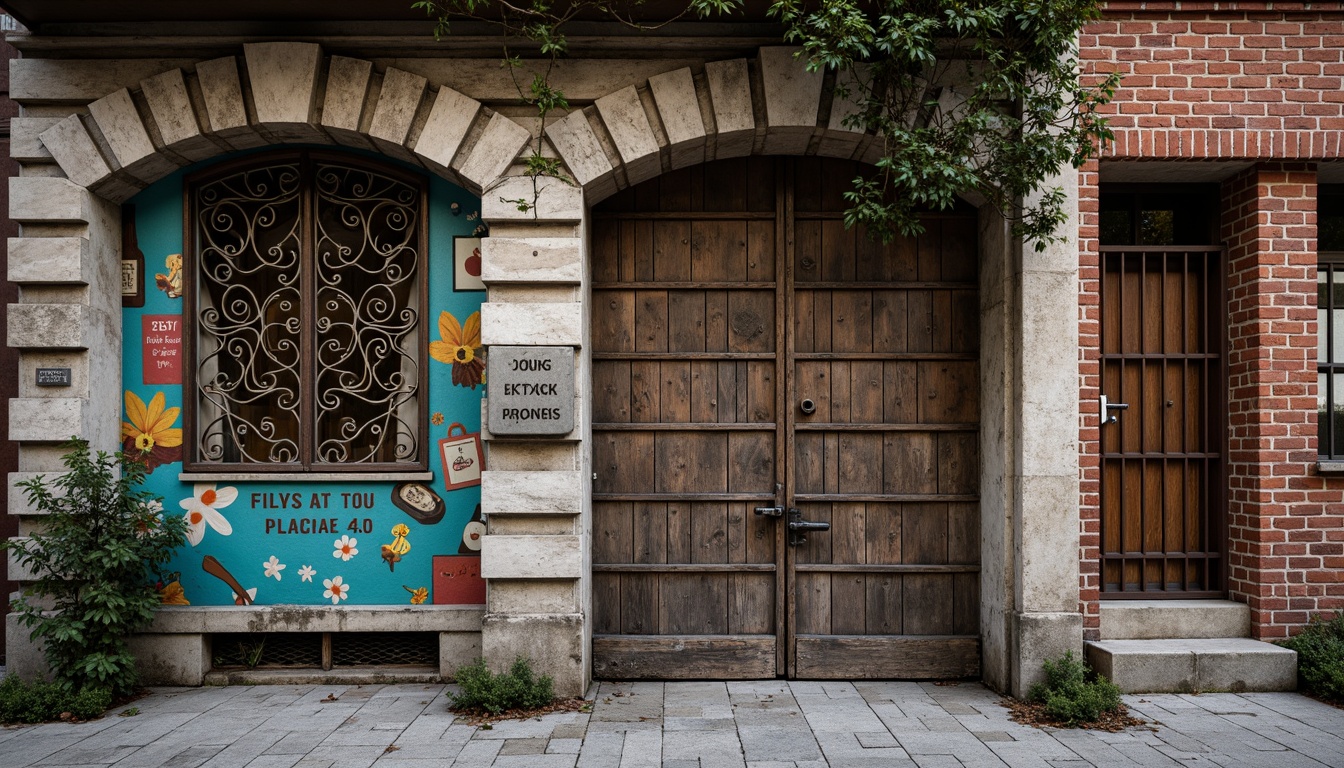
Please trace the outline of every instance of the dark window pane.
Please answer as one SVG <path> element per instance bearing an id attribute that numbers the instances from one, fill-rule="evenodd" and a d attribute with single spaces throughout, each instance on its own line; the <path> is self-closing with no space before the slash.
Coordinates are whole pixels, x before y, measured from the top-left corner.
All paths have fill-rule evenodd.
<path id="1" fill-rule="evenodd" d="M 1132 244 L 1133 235 L 1130 212 L 1126 210 L 1103 210 L 1100 215 L 1100 241 L 1102 245 L 1125 245 Z"/>
<path id="2" fill-rule="evenodd" d="M 1140 229 L 1139 236 L 1141 245 L 1170 245 L 1176 243 L 1175 232 L 1175 212 L 1171 210 L 1146 210 L 1141 212 L 1139 217 Z"/>

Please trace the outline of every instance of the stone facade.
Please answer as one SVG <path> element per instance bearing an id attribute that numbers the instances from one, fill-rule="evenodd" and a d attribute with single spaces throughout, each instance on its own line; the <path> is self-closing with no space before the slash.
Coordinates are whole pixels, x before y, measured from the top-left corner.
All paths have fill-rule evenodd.
<path id="1" fill-rule="evenodd" d="M 835 97 L 823 76 L 806 72 L 791 48 L 699 41 L 695 54 L 629 52 L 624 59 L 577 57 L 557 74 L 573 109 L 546 124 L 519 103 L 496 61 L 417 49 L 394 59 L 372 55 L 338 33 L 300 41 L 259 36 L 227 43 L 168 37 L 151 56 L 125 40 L 125 58 L 81 59 L 92 53 L 40 34 L 18 41 L 29 55 L 13 65 L 12 93 L 25 112 L 14 120 L 12 156 L 22 164 L 10 187 L 10 215 L 23 229 L 10 241 L 9 279 L 21 286 L 19 302 L 8 307 L 8 346 L 19 349 L 19 398 L 11 404 L 10 439 L 20 443 L 19 471 L 10 477 L 9 514 L 20 516 L 21 534 L 41 525 L 12 483 L 60 467 L 53 436 L 79 435 L 112 449 L 120 442 L 119 204 L 169 173 L 210 158 L 274 145 L 320 144 L 378 153 L 464 187 L 482 198 L 482 216 L 491 226 L 483 245 L 482 343 L 572 349 L 575 358 L 576 426 L 570 434 L 529 439 L 482 434 L 490 461 L 482 478 L 482 512 L 489 526 L 480 551 L 489 589 L 485 610 L 168 608 L 139 644 L 153 681 L 198 683 L 211 662 L 205 637 L 231 631 L 358 631 L 390 620 L 441 633 L 441 671 L 482 655 L 493 665 L 527 655 L 555 679 L 560 693 L 585 691 L 592 679 L 590 207 L 629 187 L 668 171 L 744 155 L 815 155 L 871 162 L 880 154 L 875 138 L 844 127 L 853 105 Z M 1138 162 L 1160 160 L 1164 178 L 1221 181 L 1232 258 L 1230 596 L 1251 606 L 1251 633 L 1277 638 L 1305 621 L 1308 613 L 1338 607 L 1342 546 L 1337 483 L 1314 475 L 1314 187 L 1322 163 L 1337 159 L 1342 21 L 1321 14 L 1276 11 L 1272 17 L 1116 6 L 1079 38 L 1089 73 L 1120 67 L 1127 73 L 1113 107 L 1117 143 L 1082 172 L 1058 178 L 1077 207 L 1078 226 L 1045 251 L 1026 253 L 987 207 L 980 211 L 980 628 L 986 682 L 1021 695 L 1040 676 L 1040 664 L 1103 634 L 1098 565 L 1100 391 L 1098 198 L 1103 185 L 1148 174 Z M 541 131 L 542 152 L 561 159 L 572 183 L 522 176 L 518 160 Z M 31 387 L 33 369 L 50 365 L 72 368 L 73 386 L 62 390 Z M 10 667 L 36 673 L 39 661 L 21 635 L 9 632 Z"/>

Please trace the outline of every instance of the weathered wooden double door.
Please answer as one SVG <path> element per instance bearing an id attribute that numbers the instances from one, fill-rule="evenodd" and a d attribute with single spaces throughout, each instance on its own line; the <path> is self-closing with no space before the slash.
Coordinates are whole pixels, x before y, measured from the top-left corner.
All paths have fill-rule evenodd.
<path id="1" fill-rule="evenodd" d="M 635 187 L 597 207 L 592 234 L 594 673 L 601 678 L 936 678 L 974 676 L 979 673 L 978 319 L 975 215 L 931 216 L 925 235 L 882 245 L 842 225 L 843 192 L 860 169 L 843 161 L 750 158 L 686 168 Z"/>

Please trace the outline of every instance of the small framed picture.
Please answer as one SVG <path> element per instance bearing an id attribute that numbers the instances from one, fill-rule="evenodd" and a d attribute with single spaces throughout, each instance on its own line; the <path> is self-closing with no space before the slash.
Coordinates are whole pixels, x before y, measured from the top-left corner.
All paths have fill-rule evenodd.
<path id="1" fill-rule="evenodd" d="M 483 468 L 483 453 L 479 433 L 467 433 L 464 426 L 454 422 L 448 429 L 448 437 L 438 440 L 445 480 L 445 490 L 449 491 L 466 487 L 480 485 Z"/>
<path id="2" fill-rule="evenodd" d="M 481 247 L 481 237 L 454 237 L 454 291 L 483 291 L 487 288 L 481 279 L 482 270 Z"/>

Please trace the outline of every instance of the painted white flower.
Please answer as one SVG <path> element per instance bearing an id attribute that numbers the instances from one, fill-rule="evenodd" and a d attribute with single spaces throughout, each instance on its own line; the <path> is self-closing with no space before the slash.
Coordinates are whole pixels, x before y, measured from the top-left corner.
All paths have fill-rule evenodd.
<path id="1" fill-rule="evenodd" d="M 272 555 L 269 560 L 263 563 L 264 572 L 266 577 L 274 577 L 277 581 L 281 581 L 282 575 L 280 572 L 286 568 L 286 564 L 281 564 L 276 556 Z"/>
<path id="2" fill-rule="evenodd" d="M 315 569 L 306 564 L 299 569 L 298 573 L 302 581 L 307 582 L 311 582 L 313 577 L 316 573 Z"/>
<path id="3" fill-rule="evenodd" d="M 228 506 L 236 500 L 238 493 L 235 487 L 216 488 L 215 484 L 194 484 L 192 498 L 182 500 L 179 505 L 186 511 L 185 516 L 189 526 L 186 539 L 195 547 L 203 539 L 206 524 L 222 535 L 231 535 L 233 526 L 217 511 Z"/>
<path id="4" fill-rule="evenodd" d="M 334 606 L 342 600 L 348 598 L 350 587 L 342 583 L 342 577 L 338 575 L 328 580 L 323 581 L 325 589 L 323 593 L 323 598 L 330 598 Z"/>
<path id="5" fill-rule="evenodd" d="M 357 539 L 349 537 L 348 535 L 342 535 L 342 537 L 334 542 L 334 548 L 333 557 L 339 558 L 347 562 L 353 557 L 358 554 L 358 549 L 356 549 Z"/>
<path id="6" fill-rule="evenodd" d="M 151 500 L 146 503 L 146 507 L 151 514 L 161 515 L 163 511 L 163 505 L 160 500 L 154 499 L 156 500 Z"/>

